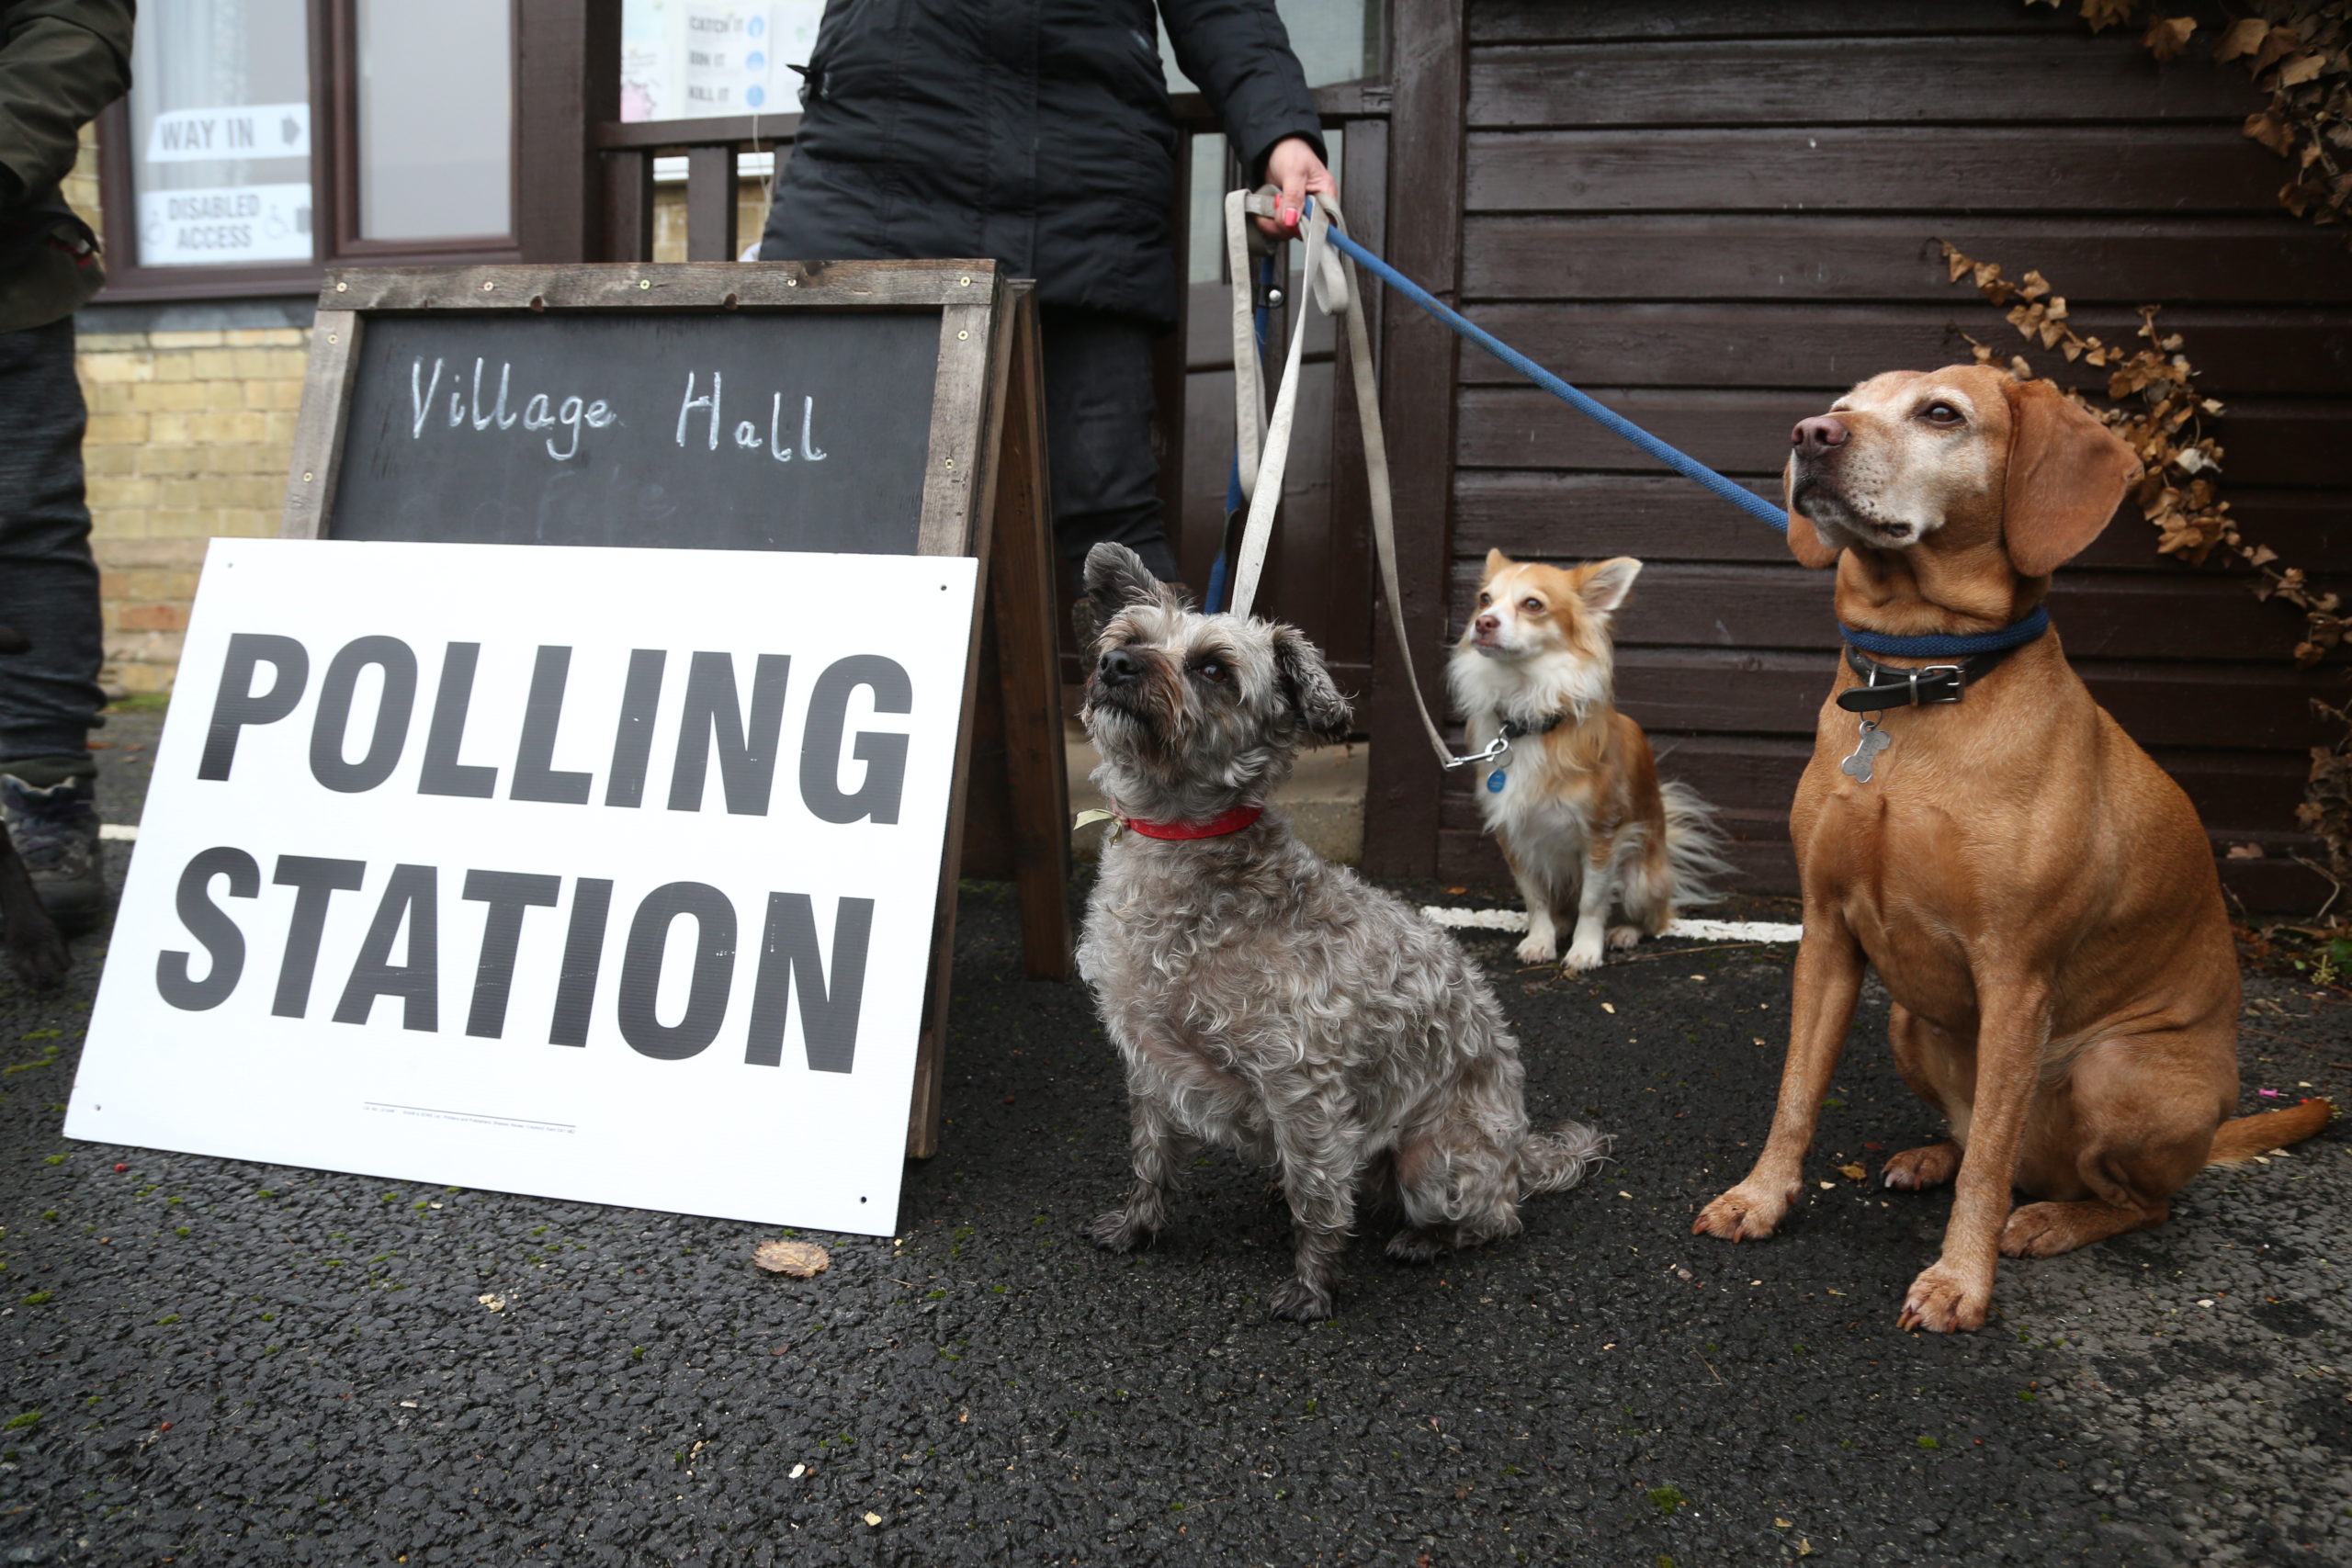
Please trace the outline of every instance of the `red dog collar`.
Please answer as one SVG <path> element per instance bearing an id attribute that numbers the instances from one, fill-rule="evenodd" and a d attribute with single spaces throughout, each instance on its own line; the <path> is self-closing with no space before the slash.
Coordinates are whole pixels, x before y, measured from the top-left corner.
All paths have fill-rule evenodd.
<path id="1" fill-rule="evenodd" d="M 1245 804 L 1202 822 L 1154 822 L 1129 818 L 1120 818 L 1125 826 L 1144 836 L 1163 840 L 1191 840 L 1229 835 L 1244 829 L 1255 823 L 1263 815 L 1264 806 Z"/>

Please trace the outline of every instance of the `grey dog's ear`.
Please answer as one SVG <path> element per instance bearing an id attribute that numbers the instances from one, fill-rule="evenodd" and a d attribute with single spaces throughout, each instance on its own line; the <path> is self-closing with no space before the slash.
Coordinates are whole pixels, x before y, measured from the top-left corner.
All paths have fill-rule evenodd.
<path id="1" fill-rule="evenodd" d="M 1086 558 L 1083 575 L 1086 592 L 1095 603 L 1097 614 L 1106 618 L 1128 604 L 1158 602 L 1163 595 L 1164 589 L 1136 552 L 1114 541 L 1095 543 Z"/>
<path id="2" fill-rule="evenodd" d="M 1276 671 L 1285 695 L 1297 714 L 1302 729 L 1315 738 L 1334 741 L 1346 739 L 1353 722 L 1351 705 L 1333 682 L 1319 649 L 1299 631 L 1286 625 L 1273 630 L 1273 655 Z"/>

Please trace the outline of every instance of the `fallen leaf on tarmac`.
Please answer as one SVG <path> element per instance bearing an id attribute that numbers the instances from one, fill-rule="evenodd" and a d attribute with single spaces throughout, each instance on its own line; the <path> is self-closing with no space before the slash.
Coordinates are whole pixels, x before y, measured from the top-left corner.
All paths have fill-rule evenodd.
<path id="1" fill-rule="evenodd" d="M 1615 1010 L 1613 1004 L 1604 1001 L 1600 1004 L 1603 1011 L 1609 1013 L 1613 1014 Z"/>
<path id="2" fill-rule="evenodd" d="M 830 1254 L 822 1247 L 812 1243 L 775 1240 L 763 1244 L 754 1251 L 753 1261 L 762 1269 L 798 1279 L 810 1279 L 825 1271 L 830 1267 Z"/>
<path id="3" fill-rule="evenodd" d="M 1785 1518 L 1776 1517 L 1773 1522 L 1776 1528 L 1784 1529 L 1792 1528 L 1792 1521 Z"/>
<path id="4" fill-rule="evenodd" d="M 1835 1190 L 1835 1183 L 1827 1180 L 1821 1180 L 1819 1183 L 1820 1188 L 1824 1190 Z"/>
<path id="5" fill-rule="evenodd" d="M 1859 1163 L 1852 1163 L 1837 1167 L 1840 1173 L 1852 1179 L 1860 1180 L 1867 1175 L 1866 1168 Z"/>
<path id="6" fill-rule="evenodd" d="M 492 1312 L 503 1311 L 508 1303 L 506 1299 L 494 1293 L 486 1293 L 477 1298 L 478 1303 Z"/>
<path id="7" fill-rule="evenodd" d="M 1811 1545 L 1808 1538 L 1801 1538 L 1797 1549 L 1797 1555 L 1801 1557 L 1813 1555 L 1815 1550 Z"/>

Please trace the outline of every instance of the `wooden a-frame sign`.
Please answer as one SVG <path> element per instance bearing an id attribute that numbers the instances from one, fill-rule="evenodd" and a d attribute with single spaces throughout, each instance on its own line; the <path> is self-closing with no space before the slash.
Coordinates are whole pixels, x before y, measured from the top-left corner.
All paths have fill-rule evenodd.
<path id="1" fill-rule="evenodd" d="M 1061 741 L 1037 327 L 1032 289 L 984 261 L 951 261 L 358 268 L 328 273 L 316 318 L 281 533 L 287 537 L 825 550 L 976 557 L 984 595 L 974 621 L 907 1142 L 910 1156 L 936 1152 L 958 878 L 1015 879 L 1028 976 L 1066 980 L 1070 973 L 1067 784 Z M 694 466 L 682 456 L 734 443 L 781 460 L 825 455 L 799 386 L 820 384 L 888 460 L 826 467 L 824 499 L 779 510 L 762 464 Z M 396 421 L 440 416 L 440 399 L 477 430 L 521 426 L 553 455 L 626 438 L 636 445 L 560 470 L 514 460 L 519 445 L 483 442 L 456 472 L 444 456 L 425 470 L 385 435 Z M 599 392 L 631 384 L 690 344 L 710 383 L 690 382 L 676 429 L 619 431 Z M 763 405 L 725 390 L 781 368 L 800 378 Z M 537 378 L 514 383 L 515 345 L 527 345 Z"/>

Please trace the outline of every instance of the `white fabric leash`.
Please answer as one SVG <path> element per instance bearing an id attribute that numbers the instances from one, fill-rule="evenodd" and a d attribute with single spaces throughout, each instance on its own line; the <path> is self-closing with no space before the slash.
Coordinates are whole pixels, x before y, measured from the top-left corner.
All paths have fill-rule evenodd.
<path id="1" fill-rule="evenodd" d="M 1430 745 L 1443 768 L 1450 769 L 1498 759 L 1510 748 L 1509 737 L 1500 736 L 1480 751 L 1457 758 L 1447 745 L 1420 691 L 1403 610 L 1396 553 L 1390 475 L 1363 299 L 1352 260 L 1326 246 L 1329 226 L 1346 227 L 1337 202 L 1310 197 L 1303 275 L 1311 281 L 1317 304 L 1327 315 L 1346 316 L 1350 362 L 1367 469 L 1367 487 L 1376 553 L 1396 638 L 1407 666 L 1408 686 Z M 1242 443 L 1241 478 L 1250 505 L 1227 607 L 1236 615 L 1248 616 L 1257 589 L 1279 500 L 1292 432 L 1307 312 L 1301 304 L 1271 419 L 1261 433 L 1252 415 L 1263 408 L 1246 254 L 1248 216 L 1274 216 L 1273 196 L 1229 192 L 1226 205 L 1228 260 L 1234 261 L 1237 422 Z"/>
<path id="2" fill-rule="evenodd" d="M 1257 345 L 1251 278 L 1251 232 L 1244 213 L 1250 193 L 1238 190 L 1227 194 L 1225 219 L 1228 268 L 1234 280 L 1233 355 L 1236 370 L 1237 434 L 1237 466 L 1239 489 L 1245 501 L 1252 496 L 1267 423 Z"/>
<path id="3" fill-rule="evenodd" d="M 1280 500 L 1295 412 L 1299 369 L 1309 313 L 1302 307 L 1296 310 L 1289 348 L 1259 457 L 1255 482 L 1250 485 L 1248 518 L 1235 567 L 1229 606 L 1234 615 L 1249 615 L 1270 544 L 1272 517 Z M 1334 278 L 1339 298 L 1335 305 L 1317 267 L 1323 261 L 1329 225 L 1328 204 L 1317 204 L 1306 217 L 1304 272 L 1327 315 L 1345 310 L 1345 283 Z M 1246 275 L 1239 287 L 1247 288 Z"/>

